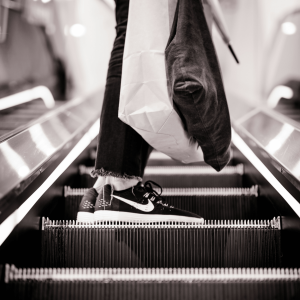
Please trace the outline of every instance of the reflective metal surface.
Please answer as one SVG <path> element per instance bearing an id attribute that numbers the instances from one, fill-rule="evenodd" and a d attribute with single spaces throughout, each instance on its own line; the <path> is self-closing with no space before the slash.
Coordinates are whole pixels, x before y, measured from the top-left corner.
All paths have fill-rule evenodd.
<path id="1" fill-rule="evenodd" d="M 277 117 L 277 115 L 267 111 L 257 109 L 254 113 L 250 113 L 248 116 L 242 118 L 241 122 L 238 122 L 241 129 L 267 152 L 272 156 L 295 177 L 300 180 L 300 130 L 294 126 Z"/>
<path id="2" fill-rule="evenodd" d="M 0 144 L 0 199 L 36 171 L 42 165 L 47 161 L 69 141 L 89 124 L 96 120 L 99 116 L 102 105 L 102 92 L 85 100 L 75 99 L 52 113 L 41 119 L 38 123 L 34 124 L 24 131 L 8 139 Z"/>

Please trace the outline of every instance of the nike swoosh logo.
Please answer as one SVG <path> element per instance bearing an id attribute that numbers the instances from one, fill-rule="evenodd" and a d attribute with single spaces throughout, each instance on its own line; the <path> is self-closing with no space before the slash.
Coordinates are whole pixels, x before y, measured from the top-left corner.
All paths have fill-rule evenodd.
<path id="1" fill-rule="evenodd" d="M 140 204 L 130 200 L 114 195 L 110 195 L 134 207 L 139 210 L 146 212 L 150 212 L 153 211 L 154 207 L 153 203 L 152 202 L 148 200 L 148 203 L 145 205 Z"/>

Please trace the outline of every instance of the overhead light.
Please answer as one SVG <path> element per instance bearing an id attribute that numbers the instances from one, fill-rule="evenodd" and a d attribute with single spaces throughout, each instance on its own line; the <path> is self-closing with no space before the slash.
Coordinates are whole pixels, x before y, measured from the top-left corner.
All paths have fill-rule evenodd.
<path id="1" fill-rule="evenodd" d="M 41 0 L 42 3 L 48 3 L 52 0 Z"/>
<path id="2" fill-rule="evenodd" d="M 284 22 L 283 24 L 282 22 L 281 28 L 282 32 L 287 35 L 292 35 L 296 33 L 297 29 L 296 25 L 294 23 L 290 22 Z"/>
<path id="3" fill-rule="evenodd" d="M 86 31 L 86 29 L 84 25 L 80 24 L 73 24 L 70 28 L 69 30 L 70 34 L 74 37 L 80 37 L 84 35 L 85 35 Z"/>

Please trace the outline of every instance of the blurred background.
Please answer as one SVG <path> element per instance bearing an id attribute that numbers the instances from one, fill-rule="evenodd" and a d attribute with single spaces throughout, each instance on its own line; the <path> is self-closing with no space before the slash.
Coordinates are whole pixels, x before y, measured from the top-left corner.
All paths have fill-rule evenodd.
<path id="1" fill-rule="evenodd" d="M 0 52 L 0 92 L 2 96 L 33 86 L 42 85 L 49 87 L 56 99 L 66 99 L 78 95 L 83 95 L 91 93 L 105 82 L 108 61 L 115 33 L 114 6 L 114 1 L 88 0 L 28 0 L 6 1 L 0 0 L 1 35 Z"/>
<path id="2" fill-rule="evenodd" d="M 76 95 L 83 95 L 91 93 L 105 84 L 105 80 L 108 61 L 115 33 L 114 0 L 0 0 L 1 35 L 0 40 L 0 97 L 26 88 L 30 86 L 43 85 L 48 86 L 57 98 L 66 99 Z M 238 98 L 250 102 L 255 105 L 265 104 L 273 89 L 279 85 L 287 85 L 297 90 L 300 73 L 298 54 L 300 45 L 300 0 L 219 0 L 221 5 L 234 49 L 240 61 L 240 65 L 236 64 L 226 46 L 222 41 L 218 32 L 213 27 L 213 35 L 223 73 L 224 80 L 229 99 Z"/>
<path id="3" fill-rule="evenodd" d="M 32 86 L 43 85 L 49 87 L 56 99 L 69 99 L 75 96 L 91 94 L 105 84 L 107 66 L 115 34 L 114 0 L 0 0 L 0 7 L 1 32 L 0 39 L 0 98 L 28 88 Z M 277 90 L 277 94 L 282 93 L 296 102 L 299 95 L 300 60 L 298 59 L 300 43 L 300 0 L 220 0 L 220 2 L 234 49 L 240 61 L 239 66 L 235 62 L 215 27 L 213 27 L 213 38 L 217 49 L 229 102 L 246 101 L 254 105 L 267 104 L 272 91 L 279 86 L 287 86 L 294 91 L 292 97 L 289 89 Z M 274 101 L 268 105 L 275 107 Z M 235 105 L 231 105 L 232 111 Z"/>
<path id="4" fill-rule="evenodd" d="M 290 87 L 293 91 L 293 97 L 290 94 L 288 90 L 280 89 L 276 91 L 273 97 L 279 100 L 282 93 L 288 98 L 295 98 L 299 97 L 300 59 L 299 61 L 300 39 L 300 1 L 294 0 L 253 0 L 249 1 L 239 0 L 220 0 L 224 15 L 232 40 L 233 46 L 240 60 L 240 65 L 237 65 L 231 57 L 230 52 L 225 49 L 226 47 L 215 30 L 213 35 L 223 73 L 223 77 L 229 101 L 237 98 L 248 102 L 254 105 L 267 105 L 268 99 L 275 88 L 282 85 Z M 274 107 L 274 101 L 268 105 Z"/>

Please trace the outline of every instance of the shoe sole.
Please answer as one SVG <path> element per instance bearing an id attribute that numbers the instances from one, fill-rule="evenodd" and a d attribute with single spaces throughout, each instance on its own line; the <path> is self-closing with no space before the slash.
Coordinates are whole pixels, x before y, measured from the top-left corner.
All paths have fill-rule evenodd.
<path id="1" fill-rule="evenodd" d="M 78 212 L 77 215 L 77 222 L 86 222 L 93 223 L 94 221 L 94 215 L 93 213 L 85 212 Z"/>
<path id="2" fill-rule="evenodd" d="M 126 222 L 139 221 L 145 222 L 146 221 L 158 221 L 163 222 L 167 221 L 182 222 L 189 222 L 204 223 L 204 219 L 202 218 L 187 217 L 172 215 L 158 215 L 130 213 L 126 212 L 106 211 L 96 211 L 94 214 L 94 221 L 122 221 Z"/>

